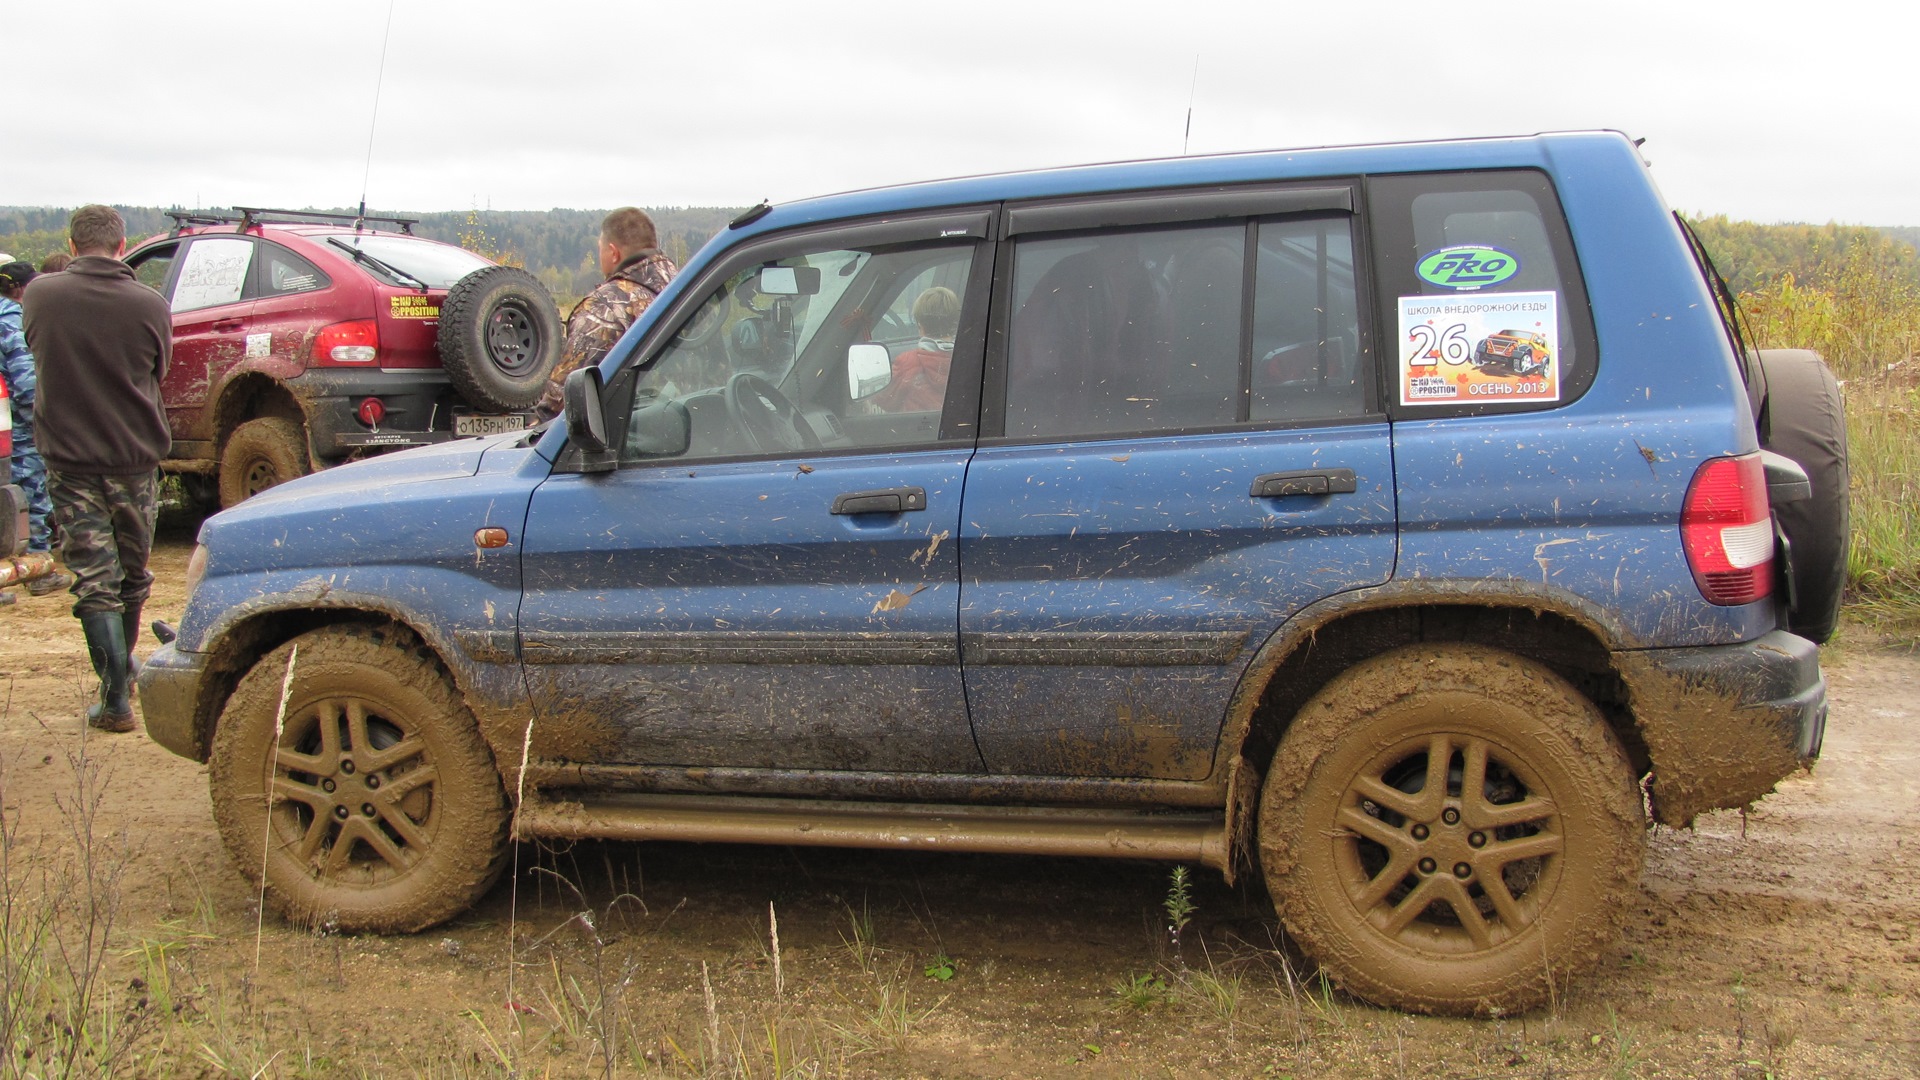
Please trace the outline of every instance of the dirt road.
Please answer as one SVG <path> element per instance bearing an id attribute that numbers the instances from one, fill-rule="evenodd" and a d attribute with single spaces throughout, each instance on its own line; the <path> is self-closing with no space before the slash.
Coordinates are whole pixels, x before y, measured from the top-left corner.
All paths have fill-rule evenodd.
<path id="1" fill-rule="evenodd" d="M 1199 878 L 1196 915 L 1175 953 L 1162 926 L 1167 867 L 1052 860 L 673 845 L 587 845 L 520 852 L 517 868 L 467 919 L 413 938 L 350 937 L 266 920 L 217 839 L 208 808 L 205 770 L 136 736 L 82 736 L 78 715 L 92 681 L 65 597 L 25 598 L 0 613 L 5 707 L 0 727 L 11 900 L 114 920 L 93 1007 L 104 1037 L 97 1058 L 124 1075 L 348 1076 L 673 1075 L 805 1076 L 1920 1077 L 1920 657 L 1846 636 L 1827 658 L 1834 708 L 1823 762 L 1746 813 L 1716 813 L 1690 832 L 1655 831 L 1639 907 L 1605 965 L 1545 1011 L 1492 1021 L 1437 1020 L 1386 1013 L 1327 992 L 1273 935 L 1261 892 Z M 155 614 L 177 614 L 189 540 L 174 534 L 158 550 Z"/>

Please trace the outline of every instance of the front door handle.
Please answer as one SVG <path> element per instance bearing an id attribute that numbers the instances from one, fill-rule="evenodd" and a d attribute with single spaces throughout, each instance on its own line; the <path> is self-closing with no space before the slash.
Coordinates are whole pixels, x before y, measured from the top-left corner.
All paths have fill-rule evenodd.
<path id="1" fill-rule="evenodd" d="M 835 497 L 830 511 L 833 515 L 843 515 L 899 513 L 910 511 L 924 511 L 927 506 L 925 488 L 914 486 L 844 493 Z"/>
<path id="2" fill-rule="evenodd" d="M 223 319 L 214 321 L 211 327 L 214 332 L 229 333 L 243 329 L 245 322 L 241 319 Z"/>
<path id="3" fill-rule="evenodd" d="M 1351 468 L 1322 469 L 1269 473 L 1256 477 L 1252 484 L 1250 495 L 1255 498 L 1280 498 L 1302 496 L 1316 496 L 1340 493 L 1354 493 L 1357 489 L 1356 475 Z"/>

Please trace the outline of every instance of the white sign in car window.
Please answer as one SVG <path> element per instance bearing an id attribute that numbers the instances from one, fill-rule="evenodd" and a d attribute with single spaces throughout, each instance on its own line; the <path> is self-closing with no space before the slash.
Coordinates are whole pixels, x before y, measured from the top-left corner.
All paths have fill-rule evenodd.
<path id="1" fill-rule="evenodd" d="M 188 311 L 234 302 L 240 299 L 254 247 L 251 241 L 239 239 L 204 238 L 197 240 L 189 247 L 180 271 L 171 304 L 173 312 Z"/>

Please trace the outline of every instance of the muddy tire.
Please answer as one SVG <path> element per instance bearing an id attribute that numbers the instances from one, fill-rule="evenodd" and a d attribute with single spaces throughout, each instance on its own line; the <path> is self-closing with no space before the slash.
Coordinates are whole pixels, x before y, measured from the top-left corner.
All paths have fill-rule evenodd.
<path id="1" fill-rule="evenodd" d="M 1558 675 L 1509 653 L 1464 643 L 1408 646 L 1366 661 L 1333 680 L 1302 709 L 1277 750 L 1262 791 L 1258 830 L 1262 864 L 1277 909 L 1300 946 L 1348 992 L 1383 1005 L 1441 1014 L 1510 1014 L 1544 1003 L 1559 982 L 1590 967 L 1611 942 L 1635 894 L 1645 848 L 1641 796 L 1624 752 L 1595 707 Z"/>
<path id="2" fill-rule="evenodd" d="M 1775 508 L 1776 517 L 1791 546 L 1792 605 L 1788 615 L 1788 629 L 1819 644 L 1830 639 L 1836 627 L 1846 578 L 1850 524 L 1848 449 L 1843 397 L 1838 382 L 1820 355 L 1810 350 L 1761 350 L 1754 354 L 1763 372 L 1759 420 L 1762 446 L 1794 460 L 1806 471 L 1812 486 L 1811 498 Z"/>
<path id="3" fill-rule="evenodd" d="M 427 928 L 464 911 L 498 879 L 507 849 L 508 806 L 497 770 L 472 715 L 439 663 L 410 634 L 393 628 L 333 627 L 310 632 L 267 654 L 243 677 L 220 717 L 209 762 L 212 802 L 220 833 L 239 868 L 258 885 L 264 858 L 266 897 L 290 922 L 350 931 L 409 932 Z M 290 650 L 299 648 L 286 698 L 282 734 L 275 736 Z"/>
<path id="4" fill-rule="evenodd" d="M 279 417 L 264 417 L 248 421 L 238 426 L 229 437 L 221 455 L 218 489 L 221 508 L 230 508 L 265 490 L 307 474 L 312 471 L 305 433 L 299 423 Z"/>
<path id="5" fill-rule="evenodd" d="M 454 283 L 440 306 L 436 347 L 449 380 L 464 399 L 476 407 L 495 412 L 529 408 L 538 401 L 560 351 L 564 333 L 558 311 L 548 292 L 532 274 L 515 267 L 491 266 L 477 270 Z"/>

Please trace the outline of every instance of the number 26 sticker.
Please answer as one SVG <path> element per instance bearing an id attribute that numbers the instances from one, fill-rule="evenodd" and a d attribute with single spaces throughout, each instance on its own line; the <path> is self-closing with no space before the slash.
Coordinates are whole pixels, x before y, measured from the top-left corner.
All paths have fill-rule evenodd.
<path id="1" fill-rule="evenodd" d="M 1436 367 L 1441 361 L 1456 366 L 1469 362 L 1472 354 L 1467 327 L 1463 322 L 1441 328 L 1424 322 L 1409 327 L 1408 337 L 1412 347 L 1404 360 L 1407 367 Z"/>

